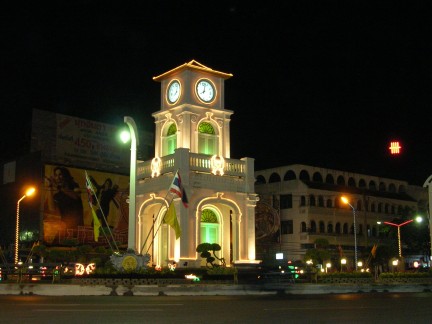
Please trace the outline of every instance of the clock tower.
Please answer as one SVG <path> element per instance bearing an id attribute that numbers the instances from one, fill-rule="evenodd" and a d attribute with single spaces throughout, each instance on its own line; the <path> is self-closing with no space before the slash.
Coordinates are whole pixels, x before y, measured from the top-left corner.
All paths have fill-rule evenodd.
<path id="1" fill-rule="evenodd" d="M 156 133 L 162 136 L 157 136 L 155 145 L 156 155 L 161 156 L 174 153 L 175 149 L 181 147 L 190 149 L 191 153 L 215 154 L 230 158 L 229 123 L 233 112 L 224 108 L 224 81 L 233 75 L 216 71 L 193 60 L 154 78 L 152 79 L 161 83 L 161 110 L 152 115 L 156 120 Z M 176 144 L 170 139 L 170 129 L 166 126 L 173 124 L 177 131 Z M 207 136 L 196 136 L 201 123 L 201 133 Z"/>
<path id="2" fill-rule="evenodd" d="M 150 254 L 154 264 L 163 266 L 175 261 L 178 266 L 189 267 L 206 266 L 206 261 L 195 250 L 200 243 L 214 243 L 220 245 L 219 262 L 232 266 L 239 263 L 258 263 L 255 259 L 255 208 L 258 197 L 254 192 L 254 162 L 253 158 L 231 159 L 230 152 L 230 119 L 233 112 L 224 108 L 224 81 L 231 78 L 232 74 L 217 71 L 193 60 L 152 78 L 161 84 L 161 109 L 151 115 L 155 118 L 155 157 L 150 161 L 140 161 L 137 166 L 137 190 L 136 247 L 139 252 Z M 188 200 L 187 206 L 177 197 L 170 196 L 169 189 L 174 177 L 178 171 Z M 174 231 L 164 220 L 170 204 L 174 204 L 182 235 L 177 239 Z"/>

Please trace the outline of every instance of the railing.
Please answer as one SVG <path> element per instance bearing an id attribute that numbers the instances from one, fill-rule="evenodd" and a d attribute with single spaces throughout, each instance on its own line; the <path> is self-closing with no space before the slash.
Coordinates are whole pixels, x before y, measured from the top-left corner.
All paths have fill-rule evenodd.
<path id="1" fill-rule="evenodd" d="M 189 161 L 189 170 L 197 172 L 210 173 L 212 172 L 211 157 L 210 155 L 189 153 L 188 163 Z M 224 159 L 224 169 L 223 167 L 224 176 L 229 176 L 246 177 L 246 165 L 245 161 L 236 159 Z M 163 174 L 171 172 L 175 172 L 176 167 L 175 162 L 177 158 L 175 153 L 160 158 L 161 161 L 160 166 L 160 174 Z M 139 161 L 137 165 L 137 178 L 142 179 L 152 177 L 152 161 Z"/>

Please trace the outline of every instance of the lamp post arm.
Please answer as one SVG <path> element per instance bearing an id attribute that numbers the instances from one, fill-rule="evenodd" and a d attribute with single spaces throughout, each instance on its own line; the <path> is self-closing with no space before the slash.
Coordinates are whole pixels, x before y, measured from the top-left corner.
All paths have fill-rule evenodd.
<path id="1" fill-rule="evenodd" d="M 26 195 L 22 196 L 18 201 L 17 204 L 19 205 L 20 202 L 28 196 Z"/>

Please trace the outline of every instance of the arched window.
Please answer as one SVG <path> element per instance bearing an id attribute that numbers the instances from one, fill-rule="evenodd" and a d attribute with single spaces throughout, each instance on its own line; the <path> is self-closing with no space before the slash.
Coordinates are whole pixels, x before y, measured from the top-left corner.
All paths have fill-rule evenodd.
<path id="1" fill-rule="evenodd" d="M 198 153 L 212 155 L 218 154 L 218 137 L 211 123 L 207 122 L 202 122 L 198 127 Z"/>
<path id="2" fill-rule="evenodd" d="M 328 223 L 327 228 L 327 233 L 333 233 L 333 225 L 330 223 Z"/>
<path id="3" fill-rule="evenodd" d="M 356 184 L 354 178 L 350 177 L 348 180 L 348 186 L 351 187 L 356 187 Z"/>
<path id="4" fill-rule="evenodd" d="M 301 222 L 301 232 L 303 233 L 307 231 L 306 222 Z"/>
<path id="5" fill-rule="evenodd" d="M 301 196 L 300 201 L 300 206 L 305 206 L 306 204 L 306 200 L 305 196 Z"/>
<path id="6" fill-rule="evenodd" d="M 300 172 L 299 179 L 305 181 L 310 181 L 310 177 L 309 173 L 305 170 L 303 170 Z"/>
<path id="7" fill-rule="evenodd" d="M 389 214 L 390 210 L 390 205 L 387 203 L 386 202 L 384 209 L 385 214 Z"/>
<path id="8" fill-rule="evenodd" d="M 325 225 L 323 221 L 320 221 L 319 224 L 319 232 L 321 233 L 325 233 Z"/>
<path id="9" fill-rule="evenodd" d="M 318 172 L 315 172 L 312 177 L 314 183 L 315 182 L 322 183 L 323 181 L 322 175 Z"/>
<path id="10" fill-rule="evenodd" d="M 359 200 L 357 202 L 357 211 L 361 211 L 362 209 L 362 202 L 363 201 Z"/>
<path id="11" fill-rule="evenodd" d="M 277 173 L 272 173 L 269 179 L 269 183 L 281 182 L 281 179 L 279 174 Z"/>
<path id="12" fill-rule="evenodd" d="M 343 234 L 348 234 L 348 224 L 346 223 L 344 223 L 343 228 Z"/>
<path id="13" fill-rule="evenodd" d="M 327 199 L 326 203 L 326 207 L 328 208 L 332 208 L 332 200 L 331 199 Z"/>
<path id="14" fill-rule="evenodd" d="M 266 182 L 265 178 L 263 177 L 265 176 L 260 175 L 259 174 L 256 178 L 255 184 L 257 185 L 261 184 L 265 184 Z"/>
<path id="15" fill-rule="evenodd" d="M 216 214 L 212 210 L 208 209 L 203 209 L 201 216 L 201 243 L 220 243 L 219 235 L 220 231 L 220 226 L 218 218 Z"/>
<path id="16" fill-rule="evenodd" d="M 330 184 L 334 184 L 334 179 L 332 175 L 330 174 L 329 173 L 326 177 L 326 179 L 325 183 Z"/>
<path id="17" fill-rule="evenodd" d="M 316 206 L 315 196 L 314 195 L 310 195 L 309 199 L 310 201 L 310 206 Z"/>
<path id="18" fill-rule="evenodd" d="M 176 148 L 177 148 L 177 128 L 175 123 L 173 123 L 168 126 L 165 136 L 162 137 L 162 156 L 168 155 L 174 153 Z"/>
<path id="19" fill-rule="evenodd" d="M 340 234 L 341 232 L 341 226 L 339 222 L 337 223 L 336 224 L 335 229 L 335 233 Z"/>
<path id="20" fill-rule="evenodd" d="M 289 170 L 289 172 L 288 170 L 284 176 L 284 180 L 283 178 L 284 181 L 295 180 L 296 178 L 296 174 L 291 170 Z"/>
<path id="21" fill-rule="evenodd" d="M 312 233 L 316 233 L 316 225 L 315 221 L 311 221 L 310 225 L 311 223 L 310 232 Z"/>

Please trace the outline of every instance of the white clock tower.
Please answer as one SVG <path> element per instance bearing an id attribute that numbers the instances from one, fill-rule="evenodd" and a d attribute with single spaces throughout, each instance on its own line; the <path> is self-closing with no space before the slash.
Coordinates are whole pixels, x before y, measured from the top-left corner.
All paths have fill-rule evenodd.
<path id="1" fill-rule="evenodd" d="M 216 71 L 193 60 L 153 78 L 156 81 L 161 83 L 161 109 L 153 114 L 156 126 L 155 137 L 155 157 L 150 161 L 139 161 L 137 167 L 136 212 L 136 250 L 142 254 L 149 253 L 154 265 L 165 266 L 175 261 L 179 267 L 198 267 L 207 264 L 195 250 L 200 243 L 216 243 L 222 247 L 217 256 L 225 261 L 227 266 L 243 263 L 258 263 L 255 259 L 255 208 L 258 196 L 254 193 L 254 162 L 253 158 L 230 159 L 230 116 L 234 113 L 224 108 L 224 81 L 233 75 Z M 178 198 L 170 194 L 169 189 L 176 172 L 179 172 L 188 200 L 188 208 Z M 164 216 L 173 202 L 182 234 L 177 240 L 174 231 L 165 221 Z"/>

